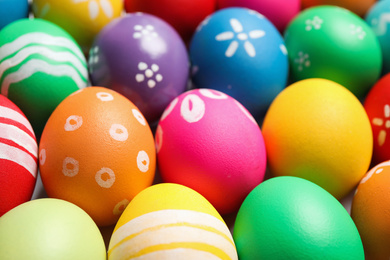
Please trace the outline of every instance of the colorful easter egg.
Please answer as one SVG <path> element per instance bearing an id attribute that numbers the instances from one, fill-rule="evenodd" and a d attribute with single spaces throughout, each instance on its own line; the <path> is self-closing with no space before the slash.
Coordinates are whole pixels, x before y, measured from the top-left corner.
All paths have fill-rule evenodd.
<path id="1" fill-rule="evenodd" d="M 390 160 L 390 143 L 389 139 L 390 129 L 390 74 L 387 74 L 376 83 L 367 96 L 364 102 L 364 107 L 366 111 L 370 121 L 373 133 L 374 142 L 373 157 L 373 162 L 377 164 L 384 161 Z"/>
<path id="2" fill-rule="evenodd" d="M 123 0 L 34 0 L 32 3 L 32 9 L 35 17 L 44 19 L 52 22 L 58 25 L 67 31 L 78 43 L 86 54 L 87 53 L 92 44 L 93 40 L 100 31 L 110 22 L 121 15 L 123 8 Z"/>
<path id="3" fill-rule="evenodd" d="M 155 172 L 155 149 L 153 135 L 144 117 L 134 104 L 121 95 L 111 90 L 100 87 L 90 87 L 70 96 L 60 103 L 49 119 L 45 127 L 39 147 L 39 162 L 42 181 L 48 196 L 70 201 L 85 210 L 95 221 L 100 226 L 104 226 L 114 224 L 130 200 L 139 192 L 152 184 Z"/>
<path id="4" fill-rule="evenodd" d="M 0 216 L 15 207 L 31 199 L 36 181 L 38 166 L 38 145 L 31 125 L 21 110 L 15 104 L 5 97 L 0 94 Z"/>
<path id="5" fill-rule="evenodd" d="M 307 260 L 316 259 L 353 260 L 364 259 L 363 246 L 357 228 L 346 210 L 331 194 L 312 182 L 299 178 L 286 176 L 269 179 L 258 186 L 246 198 L 239 211 L 235 223 L 233 235 L 240 260 L 252 260 L 258 259 L 271 260 L 294 259 Z"/>
<path id="6" fill-rule="evenodd" d="M 7 25 L 19 19 L 26 18 L 28 17 L 29 11 L 29 4 L 28 0 L 1 0 L 0 3 L 0 30 Z"/>
<path id="7" fill-rule="evenodd" d="M 29 201 L 15 208 L 8 212 L 0 218 L 0 259 L 5 260 L 23 259 L 36 260 L 47 260 L 51 259 L 66 260 L 70 259 L 77 260 L 93 259 L 100 260 L 106 260 L 106 255 L 105 244 L 98 228 L 91 218 L 81 209 L 73 204 L 62 200 L 45 198 Z"/>
<path id="8" fill-rule="evenodd" d="M 213 13 L 216 9 L 216 0 L 201 0 L 193 1 L 171 0 L 125 0 L 125 8 L 127 12 L 145 12 L 159 17 L 167 22 L 176 29 L 185 42 L 189 42 L 192 37 L 195 30 L 199 23 L 209 15 Z"/>
<path id="9" fill-rule="evenodd" d="M 159 170 L 164 181 L 178 183 L 190 187 L 204 196 L 222 214 L 230 213 L 238 209 L 247 194 L 263 180 L 266 166 L 266 155 L 263 137 L 260 129 L 253 117 L 238 101 L 221 92 L 209 89 L 199 89 L 185 92 L 172 102 L 165 111 L 157 127 L 156 134 L 156 144 Z"/>
<path id="10" fill-rule="evenodd" d="M 342 7 L 347 9 L 355 13 L 360 16 L 364 16 L 369 9 L 369 8 L 373 6 L 377 0 L 361 0 L 357 1 L 353 0 L 301 0 L 302 2 L 302 8 L 307 8 L 315 6 L 326 5 L 332 5 Z"/>
<path id="11" fill-rule="evenodd" d="M 385 161 L 372 168 L 362 179 L 353 198 L 351 210 L 351 215 L 359 231 L 363 244 L 367 260 L 380 259 L 390 259 L 390 250 L 389 246 L 390 242 L 390 223 L 389 219 L 390 201 L 389 193 L 390 181 L 390 161 Z"/>
<path id="12" fill-rule="evenodd" d="M 237 7 L 245 7 L 250 9 L 255 10 L 263 15 L 269 19 L 275 26 L 280 32 L 283 32 L 288 23 L 292 20 L 292 18 L 300 12 L 301 8 L 301 0 L 292 0 L 288 1 L 280 0 L 264 0 L 260 1 L 254 0 L 218 0 L 218 8 Z"/>
<path id="13" fill-rule="evenodd" d="M 390 72 L 390 31 L 388 31 L 388 25 L 390 22 L 390 0 L 383 0 L 379 1 L 372 6 L 367 13 L 365 19 L 377 37 L 379 41 L 381 47 L 383 62 L 383 66 L 382 73 L 384 74 Z"/>
<path id="14" fill-rule="evenodd" d="M 256 119 L 263 116 L 269 105 L 276 96 L 286 85 L 288 70 L 288 62 L 287 53 L 282 36 L 270 21 L 262 15 L 252 10 L 244 8 L 226 8 L 218 11 L 202 22 L 192 40 L 190 48 L 190 57 L 192 64 L 192 78 L 196 87 L 216 89 L 225 93 L 236 99 L 247 108 Z"/>
<path id="15" fill-rule="evenodd" d="M 50 115 L 57 105 L 67 96 L 80 88 L 86 87 L 88 83 L 88 73 L 86 61 L 77 43 L 61 28 L 49 22 L 39 19 L 23 19 L 9 25 L 0 31 L 0 79 L 1 93 L 15 103 L 24 113 L 31 123 L 37 137 L 39 139 L 45 124 Z"/>
<path id="16" fill-rule="evenodd" d="M 220 259 L 233 260 L 238 259 L 233 239 L 230 232 L 223 219 L 208 201 L 198 193 L 187 187 L 176 184 L 165 183 L 152 186 L 139 193 L 129 204 L 116 225 L 109 244 L 108 260 L 131 259 L 143 259 L 147 260 L 158 259 Z"/>
<path id="17" fill-rule="evenodd" d="M 382 67 L 382 58 L 381 49 L 377 38 L 372 30 L 365 21 L 353 13 L 343 8 L 332 6 L 320 6 L 305 10 L 292 20 L 285 32 L 285 40 L 291 66 L 291 79 L 293 82 L 309 78 L 325 78 L 336 82 L 347 88 L 359 98 L 363 98 L 378 79 L 380 75 Z"/>
<path id="18" fill-rule="evenodd" d="M 149 123 L 157 121 L 168 104 L 177 96 L 185 91 L 188 79 L 189 61 L 185 45 L 175 30 L 168 24 L 159 18 L 151 15 L 138 13 L 124 16 L 110 24 L 98 35 L 90 52 L 89 65 L 92 84 L 110 88 L 122 94 L 131 100 L 141 111 Z"/>
<path id="19" fill-rule="evenodd" d="M 273 175 L 278 176 L 286 175 L 300 177 L 311 181 L 317 184 L 339 199 L 348 194 L 358 183 L 368 169 L 372 157 L 373 145 L 372 131 L 368 117 L 362 105 L 356 97 L 344 87 L 334 82 L 324 79 L 308 79 L 294 83 L 281 92 L 271 105 L 264 119 L 262 130 L 267 150 L 268 165 Z"/>

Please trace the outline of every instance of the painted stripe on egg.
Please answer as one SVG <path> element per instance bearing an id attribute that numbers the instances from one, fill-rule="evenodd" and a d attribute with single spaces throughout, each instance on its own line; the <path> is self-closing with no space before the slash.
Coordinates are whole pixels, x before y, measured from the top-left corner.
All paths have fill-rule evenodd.
<path id="1" fill-rule="evenodd" d="M 184 250 L 181 248 L 178 248 L 174 249 L 167 249 L 163 251 L 157 251 L 148 253 L 138 257 L 134 257 L 133 260 L 157 259 L 162 260 L 170 260 L 174 258 L 178 259 L 193 260 L 220 260 L 220 258 L 208 252 L 201 251 L 193 249 L 187 248 Z"/>
<path id="2" fill-rule="evenodd" d="M 0 144 L 0 159 L 5 159 L 16 163 L 23 167 L 35 178 L 36 178 L 37 172 L 37 165 L 36 160 L 35 160 L 27 153 L 13 146 L 7 144 L 1 143 Z"/>
<path id="3" fill-rule="evenodd" d="M 34 138 L 33 138 L 28 134 L 27 133 L 16 126 L 8 124 L 5 124 L 0 122 L 0 138 L 2 138 L 10 140 L 19 145 L 23 147 L 29 152 L 37 158 L 38 150 L 37 144 Z"/>
<path id="4" fill-rule="evenodd" d="M 0 107 L 0 117 L 10 119 L 16 122 L 18 122 L 22 124 L 30 131 L 32 136 L 35 136 L 34 132 L 31 126 L 31 125 L 25 116 L 14 110 L 7 107 L 1 106 Z"/>

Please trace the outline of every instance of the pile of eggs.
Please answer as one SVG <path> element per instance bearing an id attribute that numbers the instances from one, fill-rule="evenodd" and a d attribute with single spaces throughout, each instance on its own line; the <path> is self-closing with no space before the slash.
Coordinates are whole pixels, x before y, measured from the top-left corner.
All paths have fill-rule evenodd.
<path id="1" fill-rule="evenodd" d="M 0 7 L 0 259 L 111 259 L 273 259 L 390 259 L 390 225 L 390 73 L 390 0 L 339 1 L 327 0 L 200 0 L 196 1 L 156 0 L 2 0 Z"/>

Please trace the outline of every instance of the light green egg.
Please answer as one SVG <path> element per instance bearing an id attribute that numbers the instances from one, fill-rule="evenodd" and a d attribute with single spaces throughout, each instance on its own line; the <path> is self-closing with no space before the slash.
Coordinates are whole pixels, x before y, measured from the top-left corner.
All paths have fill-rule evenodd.
<path id="1" fill-rule="evenodd" d="M 88 214 L 78 207 L 71 203 L 57 199 L 39 199 L 24 203 L 4 214 L 0 219 L 0 260 L 17 260 L 21 259 L 38 260 L 102 260 L 106 259 L 106 251 L 103 238 L 98 228 Z"/>
<path id="2" fill-rule="evenodd" d="M 40 19 L 22 19 L 9 24 L 0 31 L 0 82 L 1 94 L 8 97 L 12 101 L 21 109 L 29 120 L 34 130 L 38 140 L 49 117 L 58 104 L 66 97 L 79 89 L 88 86 L 88 71 L 85 57 L 79 46 L 71 36 L 64 30 L 58 26 L 50 22 Z"/>
<path id="3" fill-rule="evenodd" d="M 293 260 L 325 259 L 338 260 L 364 260 L 364 254 L 362 242 L 357 229 L 354 223 L 345 208 L 329 193 L 314 183 L 300 178 L 283 176 L 270 179 L 257 186 L 247 197 L 243 203 L 237 215 L 233 235 L 240 260 L 249 260 L 253 259 L 270 260 L 286 259 Z"/>

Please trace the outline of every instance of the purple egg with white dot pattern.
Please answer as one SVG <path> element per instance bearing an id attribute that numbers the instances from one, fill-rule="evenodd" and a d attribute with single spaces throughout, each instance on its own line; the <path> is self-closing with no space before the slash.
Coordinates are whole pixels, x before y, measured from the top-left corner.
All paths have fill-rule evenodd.
<path id="1" fill-rule="evenodd" d="M 189 60 L 185 44 L 175 30 L 163 20 L 155 16 L 141 13 L 132 13 L 116 19 L 109 24 L 98 34 L 90 51 L 89 60 L 89 67 L 92 84 L 98 86 L 103 86 L 115 90 L 128 98 L 139 108 L 150 124 L 157 121 L 168 104 L 176 97 L 186 90 L 189 73 Z"/>

